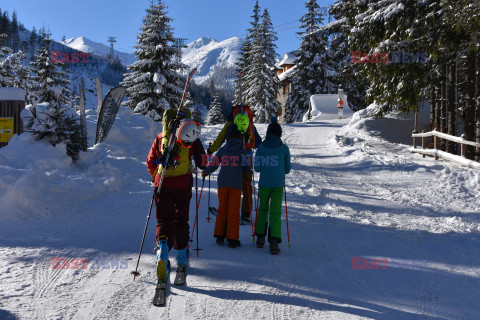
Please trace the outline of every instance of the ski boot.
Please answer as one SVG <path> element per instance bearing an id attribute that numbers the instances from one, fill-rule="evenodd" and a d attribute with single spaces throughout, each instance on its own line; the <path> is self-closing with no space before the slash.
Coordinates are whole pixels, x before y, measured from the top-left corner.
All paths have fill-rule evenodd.
<path id="1" fill-rule="evenodd" d="M 256 244 L 257 248 L 263 248 L 265 244 L 265 235 L 257 235 L 257 237 Z"/>
<path id="2" fill-rule="evenodd" d="M 270 242 L 270 246 L 269 244 L 270 251 L 272 255 L 276 255 L 280 253 L 281 251 L 278 245 L 278 240 L 276 239 L 271 239 Z"/>
<path id="3" fill-rule="evenodd" d="M 184 285 L 186 282 L 186 274 L 187 254 L 187 249 L 177 250 L 177 269 L 176 276 L 174 282 L 176 286 Z"/>
<path id="4" fill-rule="evenodd" d="M 156 252 L 157 256 L 157 261 L 156 268 L 157 278 L 159 282 L 165 282 L 167 278 L 167 274 L 169 270 L 170 264 L 168 257 L 169 248 L 168 245 L 166 238 L 160 238 L 157 244 Z"/>
<path id="5" fill-rule="evenodd" d="M 247 225 L 251 224 L 251 222 L 250 215 L 246 214 L 242 214 L 240 221 L 240 225 Z"/>

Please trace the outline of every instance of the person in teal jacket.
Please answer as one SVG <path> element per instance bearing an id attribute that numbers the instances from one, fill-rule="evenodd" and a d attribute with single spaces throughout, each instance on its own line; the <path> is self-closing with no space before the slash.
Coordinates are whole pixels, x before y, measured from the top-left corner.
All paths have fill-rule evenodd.
<path id="1" fill-rule="evenodd" d="M 265 139 L 257 150 L 254 160 L 254 167 L 255 171 L 260 172 L 259 187 L 259 197 L 260 201 L 259 205 L 258 216 L 256 222 L 257 247 L 262 248 L 265 244 L 265 239 L 268 229 L 268 237 L 270 252 L 275 255 L 281 253 L 278 244 L 282 242 L 281 235 L 281 218 L 282 198 L 285 185 L 285 174 L 289 173 L 291 169 L 290 152 L 288 147 L 281 141 L 282 131 L 276 117 L 272 117 L 271 122 L 268 127 Z"/>

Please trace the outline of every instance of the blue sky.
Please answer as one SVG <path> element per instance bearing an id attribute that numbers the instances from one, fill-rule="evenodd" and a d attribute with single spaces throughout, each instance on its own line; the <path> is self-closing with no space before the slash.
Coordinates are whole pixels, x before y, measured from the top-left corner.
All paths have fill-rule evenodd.
<path id="1" fill-rule="evenodd" d="M 86 0 L 80 1 L 66 0 L 62 1 L 54 0 L 1 0 L 0 5 L 1 11 L 8 10 L 10 14 L 16 9 L 20 21 L 30 30 L 34 25 L 37 29 L 44 25 L 49 27 L 54 39 L 59 40 L 64 36 L 70 38 L 82 35 L 94 41 L 107 44 L 107 36 L 117 36 L 116 50 L 131 52 L 146 9 L 149 4 L 149 0 Z M 188 38 L 187 43 L 193 41 L 202 36 L 211 37 L 217 40 L 222 40 L 235 36 L 244 37 L 245 31 L 249 24 L 255 0 L 163 0 L 168 7 L 169 17 L 173 18 L 174 36 L 184 38 Z M 295 33 L 298 29 L 298 20 L 305 12 L 305 0 L 259 0 L 262 11 L 267 8 L 271 15 L 272 21 L 278 33 L 277 51 L 280 55 L 284 53 L 298 48 L 299 41 Z M 321 6 L 329 6 L 334 0 L 317 0 Z"/>

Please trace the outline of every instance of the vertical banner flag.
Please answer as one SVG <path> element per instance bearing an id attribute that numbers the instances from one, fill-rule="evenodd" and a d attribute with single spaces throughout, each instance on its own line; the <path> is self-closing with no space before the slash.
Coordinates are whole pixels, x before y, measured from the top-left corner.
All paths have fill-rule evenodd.
<path id="1" fill-rule="evenodd" d="M 110 130 L 113 125 L 114 121 L 119 109 L 122 100 L 126 89 L 125 87 L 120 86 L 112 89 L 106 95 L 101 107 L 97 121 L 97 130 L 95 144 L 103 142 L 106 138 Z"/>
<path id="2" fill-rule="evenodd" d="M 97 116 L 97 120 L 98 122 L 99 114 L 102 104 L 103 100 L 103 96 L 101 83 L 98 77 L 95 78 L 96 83 L 96 87 L 97 103 L 96 110 Z"/>
<path id="3" fill-rule="evenodd" d="M 86 151 L 88 146 L 87 139 L 86 117 L 85 110 L 85 98 L 84 91 L 85 87 L 84 80 L 85 79 L 81 78 L 79 87 L 80 99 L 80 124 L 82 136 L 83 144 L 83 145 L 82 151 Z"/>

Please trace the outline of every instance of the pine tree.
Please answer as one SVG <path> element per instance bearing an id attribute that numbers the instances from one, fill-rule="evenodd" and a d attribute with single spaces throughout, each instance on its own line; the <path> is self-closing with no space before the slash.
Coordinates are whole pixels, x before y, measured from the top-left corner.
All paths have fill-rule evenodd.
<path id="1" fill-rule="evenodd" d="M 166 16 L 165 6 L 161 0 L 157 0 L 157 2 L 152 2 L 143 21 L 141 32 L 137 37 L 138 43 L 134 52 L 139 60 L 128 67 L 130 73 L 125 74 L 122 85 L 126 87 L 126 94 L 128 99 L 125 103 L 126 106 L 134 110 L 134 112 L 146 115 L 156 121 L 161 121 L 164 110 L 178 107 L 181 100 L 183 79 L 180 73 L 186 66 L 176 61 L 175 56 L 178 49 L 172 46 L 174 39 L 170 25 L 171 19 Z"/>
<path id="2" fill-rule="evenodd" d="M 52 94 L 50 102 L 38 104 L 36 114 L 29 119 L 24 119 L 24 127 L 34 136 L 37 141 L 42 140 L 47 140 L 53 147 L 62 142 L 66 144 L 66 152 L 73 160 L 77 160 L 79 153 L 84 147 L 84 142 L 78 117 L 69 107 L 63 105 L 57 98 L 55 94 Z"/>
<path id="3" fill-rule="evenodd" d="M 202 114 L 201 113 L 198 105 L 194 105 L 196 106 L 192 106 L 191 111 L 193 108 L 192 114 L 192 118 L 196 121 L 202 124 L 203 124 Z"/>
<path id="4" fill-rule="evenodd" d="M 251 26 L 247 31 L 247 35 L 244 43 L 241 48 L 240 53 L 240 57 L 236 64 L 236 72 L 238 77 L 235 81 L 235 97 L 234 104 L 236 105 L 242 103 L 242 102 L 248 104 L 248 99 L 249 98 L 245 97 L 245 92 L 248 87 L 245 80 L 248 76 L 249 72 L 252 70 L 251 65 L 251 57 L 252 43 L 257 29 L 259 24 L 260 18 L 260 8 L 257 0 L 253 10 L 252 21 L 250 22 Z"/>
<path id="5" fill-rule="evenodd" d="M 302 39 L 300 48 L 296 53 L 297 57 L 295 70 L 292 76 L 292 90 L 287 99 L 285 115 L 285 121 L 290 122 L 299 121 L 305 113 L 309 110 L 310 104 L 310 97 L 314 94 L 335 93 L 335 85 L 327 76 L 332 67 L 327 67 L 329 58 L 327 50 L 328 44 L 328 35 L 326 31 L 317 31 L 323 20 L 323 16 L 317 3 L 316 0 L 310 0 L 306 3 L 307 13 L 300 19 L 301 25 L 301 31 L 297 33 Z"/>
<path id="6" fill-rule="evenodd" d="M 20 42 L 19 29 L 17 15 L 16 11 L 14 11 L 12 15 L 12 20 L 10 24 L 10 47 L 11 47 L 13 51 L 18 51 L 20 48 Z"/>
<path id="7" fill-rule="evenodd" d="M 37 40 L 38 36 L 35 27 L 33 27 L 29 37 L 29 52 L 28 52 L 30 57 L 33 57 L 36 51 L 37 47 Z"/>
<path id="8" fill-rule="evenodd" d="M 51 60 L 49 48 L 51 41 L 47 36 L 43 41 L 43 47 L 37 51 L 37 55 L 35 55 L 35 61 L 31 62 L 33 77 L 33 81 L 36 83 L 35 94 L 39 102 L 49 102 L 53 100 L 59 100 L 60 103 L 68 103 L 68 98 L 69 90 L 67 87 L 70 83 L 67 77 L 66 72 L 57 67 Z M 53 88 L 60 90 L 60 94 L 58 98 L 53 97 Z"/>
<path id="9" fill-rule="evenodd" d="M 256 114 L 256 121 L 262 123 L 269 122 L 270 118 L 278 113 L 279 104 L 276 98 L 277 88 L 279 84 L 275 75 L 276 53 L 275 49 L 276 47 L 275 42 L 277 39 L 273 26 L 271 22 L 269 13 L 266 8 L 261 17 L 262 21 L 259 25 L 255 32 L 252 44 L 250 69 L 245 78 L 245 83 L 247 87 L 245 94 L 247 99 L 247 103 Z"/>
<path id="10" fill-rule="evenodd" d="M 13 87 L 13 72 L 11 64 L 8 58 L 11 56 L 12 52 L 11 48 L 2 45 L 0 48 L 0 87 Z M 0 34 L 0 43 L 4 43 L 6 38 L 6 34 Z"/>
<path id="11" fill-rule="evenodd" d="M 11 49 L 7 47 L 0 47 L 0 87 L 19 87 L 26 90 L 26 99 L 27 103 L 31 103 L 33 98 L 33 83 L 31 74 L 31 70 L 25 62 L 27 58 L 27 55 L 21 51 L 14 53 L 13 54 Z M 0 43 L 6 37 L 4 35 L 0 37 Z"/>
<path id="12" fill-rule="evenodd" d="M 217 91 L 214 96 L 214 99 L 210 106 L 209 111 L 206 118 L 206 124 L 208 125 L 212 125 L 225 123 L 225 121 L 222 104 L 221 105 L 219 93 Z"/>

